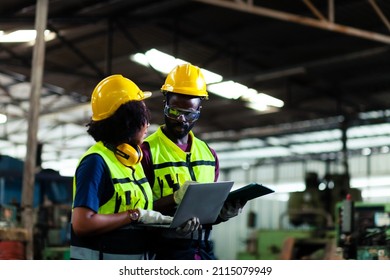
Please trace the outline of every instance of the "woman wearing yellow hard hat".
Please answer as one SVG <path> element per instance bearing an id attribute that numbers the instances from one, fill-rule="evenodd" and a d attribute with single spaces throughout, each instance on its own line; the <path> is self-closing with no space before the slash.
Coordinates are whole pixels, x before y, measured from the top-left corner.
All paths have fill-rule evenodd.
<path id="1" fill-rule="evenodd" d="M 150 259 L 149 250 L 151 245 L 146 229 L 134 226 L 140 223 L 170 223 L 173 218 L 152 210 L 153 206 L 153 200 L 151 190 L 140 163 L 142 152 L 139 146 L 142 142 L 147 132 L 150 118 L 149 112 L 143 100 L 151 96 L 151 92 L 143 92 L 135 83 L 121 75 L 112 75 L 100 81 L 93 91 L 91 99 L 92 113 L 92 118 L 88 125 L 88 132 L 96 142 L 81 157 L 74 177 L 71 234 L 71 259 Z"/>

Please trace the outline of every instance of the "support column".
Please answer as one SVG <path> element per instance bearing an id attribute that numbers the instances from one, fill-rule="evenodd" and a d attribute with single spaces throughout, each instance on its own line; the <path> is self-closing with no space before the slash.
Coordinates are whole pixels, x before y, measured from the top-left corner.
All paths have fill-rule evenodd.
<path id="1" fill-rule="evenodd" d="M 34 188 L 36 168 L 37 138 L 40 103 L 45 55 L 45 41 L 44 34 L 47 22 L 48 6 L 48 0 L 37 0 L 36 5 L 35 29 L 37 33 L 35 43 L 33 50 L 33 55 L 31 73 L 31 88 L 29 109 L 28 122 L 28 128 L 26 156 L 23 175 L 22 198 L 21 204 L 22 210 L 22 223 L 27 232 L 26 257 L 29 260 L 33 259 L 34 252 L 33 243 L 34 216 L 33 207 Z"/>

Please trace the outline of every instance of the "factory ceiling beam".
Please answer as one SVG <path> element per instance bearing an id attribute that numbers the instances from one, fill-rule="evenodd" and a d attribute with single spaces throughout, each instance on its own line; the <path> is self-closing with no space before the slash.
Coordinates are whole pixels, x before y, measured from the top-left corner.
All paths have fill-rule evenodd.
<path id="1" fill-rule="evenodd" d="M 377 4 L 375 0 L 368 0 L 369 4 L 370 3 L 374 10 L 385 25 L 390 32 L 390 23 L 389 21 Z"/>
<path id="2" fill-rule="evenodd" d="M 390 44 L 390 36 L 357 28 L 339 24 L 326 20 L 325 18 L 317 19 L 306 17 L 299 15 L 271 9 L 254 5 L 252 0 L 243 1 L 227 0 L 195 0 L 195 1 L 240 11 L 285 21 L 296 23 L 330 31 L 335 32 L 379 42 Z"/>

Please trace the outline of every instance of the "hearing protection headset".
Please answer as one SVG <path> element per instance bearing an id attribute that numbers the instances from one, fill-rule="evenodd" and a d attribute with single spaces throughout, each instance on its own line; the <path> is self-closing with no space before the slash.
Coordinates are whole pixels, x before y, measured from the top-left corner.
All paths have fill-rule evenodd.
<path id="1" fill-rule="evenodd" d="M 132 145 L 125 143 L 119 145 L 115 147 L 115 146 L 106 143 L 105 146 L 108 148 L 112 151 L 113 151 L 116 157 L 124 166 L 129 167 L 133 166 L 140 162 L 141 162 L 143 155 L 141 148 L 137 145 Z"/>

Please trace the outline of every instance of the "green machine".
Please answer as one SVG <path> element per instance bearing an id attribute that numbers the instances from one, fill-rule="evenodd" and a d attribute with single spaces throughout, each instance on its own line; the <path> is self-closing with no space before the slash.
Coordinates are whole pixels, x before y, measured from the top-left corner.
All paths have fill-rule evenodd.
<path id="1" fill-rule="evenodd" d="M 288 259 L 343 259 L 366 260 L 390 260 L 390 203 L 373 203 L 363 202 L 360 191 L 349 187 L 349 176 L 344 174 L 328 174 L 320 180 L 316 173 L 308 173 L 305 179 L 306 191 L 291 193 L 288 203 L 287 210 L 280 219 L 287 217 L 289 226 L 283 227 L 281 221 L 277 230 L 253 229 L 247 241 L 247 250 L 238 254 L 238 259 L 261 259 L 265 260 Z"/>
<path id="2" fill-rule="evenodd" d="M 336 205 L 348 196 L 355 201 L 362 201 L 360 190 L 349 188 L 349 176 L 345 174 L 326 174 L 325 177 L 320 179 L 316 173 L 310 172 L 306 174 L 305 181 L 306 188 L 304 191 L 291 193 L 288 201 L 287 210 L 280 218 L 278 230 L 266 230 L 260 229 L 253 232 L 251 236 L 247 241 L 247 251 L 239 254 L 237 257 L 242 259 L 246 258 L 271 260 L 278 259 L 332 259 L 339 258 L 337 247 L 337 231 L 338 225 L 336 221 L 337 217 Z M 288 217 L 288 225 L 283 227 L 282 219 Z"/>
<path id="3" fill-rule="evenodd" d="M 257 230 L 252 240 L 248 240 L 248 242 L 253 244 L 247 246 L 247 251 L 238 253 L 238 259 L 260 259 L 264 260 L 297 259 L 324 259 L 328 253 L 334 238 L 333 231 L 321 237 L 313 236 L 313 231 L 309 229 L 282 229 L 280 230 Z"/>
<path id="4" fill-rule="evenodd" d="M 377 203 L 355 202 L 349 198 L 337 204 L 336 208 L 337 214 L 337 245 L 342 249 L 343 259 L 370 260 L 390 260 L 390 204 L 384 203 L 383 204 Z"/>

